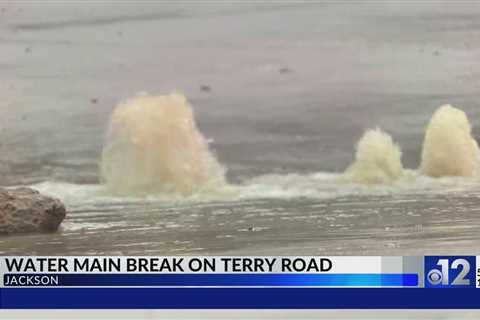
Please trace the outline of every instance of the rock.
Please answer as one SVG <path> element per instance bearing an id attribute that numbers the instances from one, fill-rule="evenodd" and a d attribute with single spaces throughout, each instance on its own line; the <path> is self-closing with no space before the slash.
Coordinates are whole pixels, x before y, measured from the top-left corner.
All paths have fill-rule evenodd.
<path id="1" fill-rule="evenodd" d="M 28 188 L 8 189 L 0 188 L 0 234 L 6 234 L 32 232 L 53 232 L 57 230 L 60 224 L 64 219 L 66 215 L 66 210 L 64 205 L 58 200 L 47 196 L 41 195 L 38 191 Z"/>

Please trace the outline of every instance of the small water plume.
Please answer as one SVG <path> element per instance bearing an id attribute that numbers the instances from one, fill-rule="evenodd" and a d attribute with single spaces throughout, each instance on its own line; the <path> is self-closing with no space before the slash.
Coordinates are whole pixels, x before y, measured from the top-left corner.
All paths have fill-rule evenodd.
<path id="1" fill-rule="evenodd" d="M 461 110 L 448 105 L 443 105 L 435 112 L 430 121 L 427 128 L 423 145 L 422 158 L 420 170 L 424 174 L 433 177 L 454 176 L 472 177 L 478 175 L 479 157 L 479 151 L 477 143 L 471 135 L 471 126 L 466 114 Z"/>
<path id="2" fill-rule="evenodd" d="M 140 95 L 117 106 L 112 115 L 108 132 L 101 159 L 101 178 L 111 192 L 129 195 L 159 193 L 177 193 L 187 195 L 195 192 L 213 189 L 225 184 L 224 169 L 209 150 L 208 143 L 199 131 L 195 123 L 192 110 L 185 97 L 179 93 L 161 96 Z"/>
<path id="3" fill-rule="evenodd" d="M 356 149 L 356 154 L 354 163 L 345 171 L 344 176 L 347 180 L 358 183 L 368 184 L 383 183 L 394 181 L 402 176 L 403 172 L 403 168 L 401 160 L 401 151 L 399 146 L 393 142 L 391 136 L 384 132 L 380 128 L 367 130 L 358 143 Z"/>

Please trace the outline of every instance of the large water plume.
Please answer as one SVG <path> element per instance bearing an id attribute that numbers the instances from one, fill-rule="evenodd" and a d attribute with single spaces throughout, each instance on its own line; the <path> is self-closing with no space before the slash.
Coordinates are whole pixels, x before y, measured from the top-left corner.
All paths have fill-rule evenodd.
<path id="1" fill-rule="evenodd" d="M 443 105 L 433 115 L 427 127 L 423 146 L 421 168 L 421 172 L 426 175 L 434 177 L 451 176 L 457 176 L 472 177 L 478 175 L 479 157 L 479 151 L 477 143 L 471 135 L 471 126 L 467 117 L 463 111 L 448 105 Z"/>
<path id="2" fill-rule="evenodd" d="M 401 177 L 403 172 L 403 168 L 401 160 L 401 151 L 399 146 L 393 142 L 391 136 L 377 128 L 367 130 L 363 136 L 357 144 L 355 160 L 353 164 L 346 170 L 344 176 L 347 180 L 359 183 L 370 184 L 391 182 Z"/>
<path id="3" fill-rule="evenodd" d="M 103 181 L 112 192 L 122 194 L 171 193 L 178 193 L 186 195 L 207 189 L 215 188 L 225 183 L 224 176 L 224 170 L 209 150 L 208 144 L 197 128 L 194 119 L 192 110 L 184 96 L 180 94 L 172 94 L 163 96 L 140 95 L 117 106 L 112 115 L 109 129 L 101 160 L 101 174 Z"/>

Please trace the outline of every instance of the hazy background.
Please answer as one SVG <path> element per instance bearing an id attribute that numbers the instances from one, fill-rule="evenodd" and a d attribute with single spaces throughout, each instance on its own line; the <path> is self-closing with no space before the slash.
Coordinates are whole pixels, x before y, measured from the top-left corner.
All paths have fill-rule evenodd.
<path id="1" fill-rule="evenodd" d="M 2 185 L 56 180 L 84 183 L 97 182 L 98 160 L 109 115 L 117 103 L 142 91 L 160 95 L 176 90 L 186 94 L 193 105 L 201 131 L 214 141 L 213 146 L 221 162 L 229 168 L 229 180 L 236 181 L 261 174 L 324 171 L 343 171 L 353 158 L 354 144 L 366 128 L 379 126 L 391 134 L 403 147 L 405 167 L 418 167 L 424 128 L 434 109 L 444 103 L 450 103 L 466 111 L 475 125 L 479 122 L 480 48 L 480 4 L 474 1 L 268 2 L 219 2 L 215 1 L 147 2 L 109 1 L 57 2 L 2 1 L 0 5 L 0 175 Z"/>

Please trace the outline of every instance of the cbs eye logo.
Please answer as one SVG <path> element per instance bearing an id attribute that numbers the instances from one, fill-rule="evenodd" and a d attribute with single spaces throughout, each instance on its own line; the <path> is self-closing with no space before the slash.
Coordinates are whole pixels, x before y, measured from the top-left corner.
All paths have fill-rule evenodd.
<path id="1" fill-rule="evenodd" d="M 427 278 L 431 285 L 437 285 L 439 284 L 443 281 L 443 277 L 442 272 L 436 269 L 435 269 L 433 270 L 432 270 L 428 273 Z"/>
<path id="2" fill-rule="evenodd" d="M 425 263 L 426 271 L 425 287 L 449 287 L 468 286 L 472 286 L 474 283 L 473 279 L 474 275 L 471 271 L 471 265 L 474 264 L 471 257 L 457 258 L 444 258 L 426 257 Z"/>

